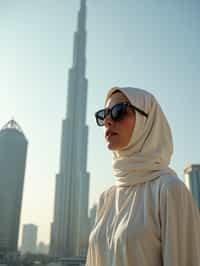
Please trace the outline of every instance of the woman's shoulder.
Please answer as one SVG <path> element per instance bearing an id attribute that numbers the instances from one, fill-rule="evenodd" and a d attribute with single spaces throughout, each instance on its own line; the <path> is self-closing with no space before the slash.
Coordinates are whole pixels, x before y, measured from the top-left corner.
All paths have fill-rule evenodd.
<path id="1" fill-rule="evenodd" d="M 159 182 L 160 182 L 160 186 L 161 190 L 170 190 L 174 188 L 186 189 L 187 191 L 186 185 L 184 183 L 178 176 L 174 175 L 163 175 L 165 176 L 161 176 Z"/>
<path id="2" fill-rule="evenodd" d="M 175 202 L 177 203 L 180 201 L 184 201 L 184 200 L 188 201 L 189 200 L 193 201 L 193 198 L 191 193 L 183 181 L 178 176 L 174 175 L 169 175 L 165 176 L 162 176 L 160 179 L 160 190 L 161 200 L 173 199 L 175 204 Z"/>

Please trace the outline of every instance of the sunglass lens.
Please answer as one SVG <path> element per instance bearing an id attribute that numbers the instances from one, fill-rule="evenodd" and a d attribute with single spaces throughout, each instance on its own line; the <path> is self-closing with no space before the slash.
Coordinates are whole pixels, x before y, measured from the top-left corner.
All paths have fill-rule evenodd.
<path id="1" fill-rule="evenodd" d="M 119 120 L 123 118 L 125 111 L 125 107 L 123 103 L 119 103 L 121 104 L 116 104 L 112 109 L 111 113 L 113 121 L 114 120 Z"/>
<path id="2" fill-rule="evenodd" d="M 96 116 L 96 120 L 98 125 L 101 126 L 105 125 L 104 124 L 105 114 L 105 110 L 101 110 L 97 112 L 95 116 Z"/>

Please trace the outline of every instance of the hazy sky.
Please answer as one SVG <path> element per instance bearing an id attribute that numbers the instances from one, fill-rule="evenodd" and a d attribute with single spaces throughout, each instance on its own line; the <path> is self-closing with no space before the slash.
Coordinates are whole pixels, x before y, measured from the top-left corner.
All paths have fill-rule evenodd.
<path id="1" fill-rule="evenodd" d="M 95 126 L 94 112 L 103 106 L 106 92 L 108 88 L 115 85 L 122 86 L 133 86 L 147 89 L 155 95 L 163 108 L 170 123 L 173 133 L 175 150 L 172 165 L 182 179 L 184 167 L 190 163 L 200 163 L 200 79 L 199 75 L 200 63 L 200 36 L 199 31 L 200 23 L 199 14 L 200 2 L 196 0 L 170 0 L 166 1 L 152 0 L 135 1 L 131 0 L 100 0 L 88 0 L 88 13 L 87 28 L 88 32 L 87 47 L 87 77 L 89 81 L 88 96 L 87 123 L 90 129 L 89 138 L 88 170 L 91 174 L 90 201 L 90 207 L 102 191 L 112 185 L 114 181 L 111 171 L 111 154 L 106 150 L 102 129 Z M 48 243 L 53 212 L 55 176 L 58 171 L 60 151 L 61 122 L 65 115 L 68 74 L 68 70 L 72 63 L 73 34 L 76 28 L 77 13 L 80 5 L 80 0 L 7 0 L 0 2 L 0 108 L 0 128 L 13 117 L 21 126 L 29 141 L 27 165 L 24 188 L 21 223 L 36 223 L 39 227 L 39 239 Z"/>

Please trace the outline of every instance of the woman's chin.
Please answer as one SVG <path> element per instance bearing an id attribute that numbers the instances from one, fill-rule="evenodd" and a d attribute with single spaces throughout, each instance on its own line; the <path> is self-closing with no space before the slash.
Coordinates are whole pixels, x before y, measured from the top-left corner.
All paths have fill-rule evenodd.
<path id="1" fill-rule="evenodd" d="M 107 142 L 107 148 L 112 151 L 117 150 L 120 148 L 118 144 L 117 143 Z"/>

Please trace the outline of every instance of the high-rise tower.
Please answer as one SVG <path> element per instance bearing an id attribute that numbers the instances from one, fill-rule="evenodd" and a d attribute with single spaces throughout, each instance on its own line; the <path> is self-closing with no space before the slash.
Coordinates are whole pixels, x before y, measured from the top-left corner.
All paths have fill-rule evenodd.
<path id="1" fill-rule="evenodd" d="M 88 83 L 85 77 L 86 59 L 86 0 L 81 0 L 81 5 L 78 16 L 78 28 L 74 35 L 73 67 L 69 70 L 68 91 L 66 117 L 63 121 L 62 126 L 61 148 L 60 163 L 60 170 L 56 177 L 55 201 L 54 208 L 54 218 L 51 235 L 51 245 L 50 249 L 51 255 L 61 257 L 68 257 L 82 255 L 86 252 L 88 237 L 88 205 L 89 183 L 89 174 L 86 169 L 87 163 L 88 128 L 86 124 L 87 91 Z"/>
<path id="2" fill-rule="evenodd" d="M 32 254 L 36 253 L 37 237 L 38 227 L 36 225 L 32 224 L 24 224 L 23 227 L 22 239 L 22 243 L 21 250 L 22 254 L 28 253 L 32 253 Z"/>
<path id="3" fill-rule="evenodd" d="M 9 252 L 16 252 L 18 239 L 20 218 L 22 198 L 24 180 L 26 160 L 27 150 L 27 140 L 19 125 L 13 120 L 11 120 L 1 129 L 0 134 L 0 254 L 5 254 Z"/>
<path id="4" fill-rule="evenodd" d="M 185 183 L 188 188 L 191 192 L 193 196 L 197 206 L 199 209 L 200 212 L 200 164 L 192 164 L 188 166 L 184 169 L 184 171 Z"/>

